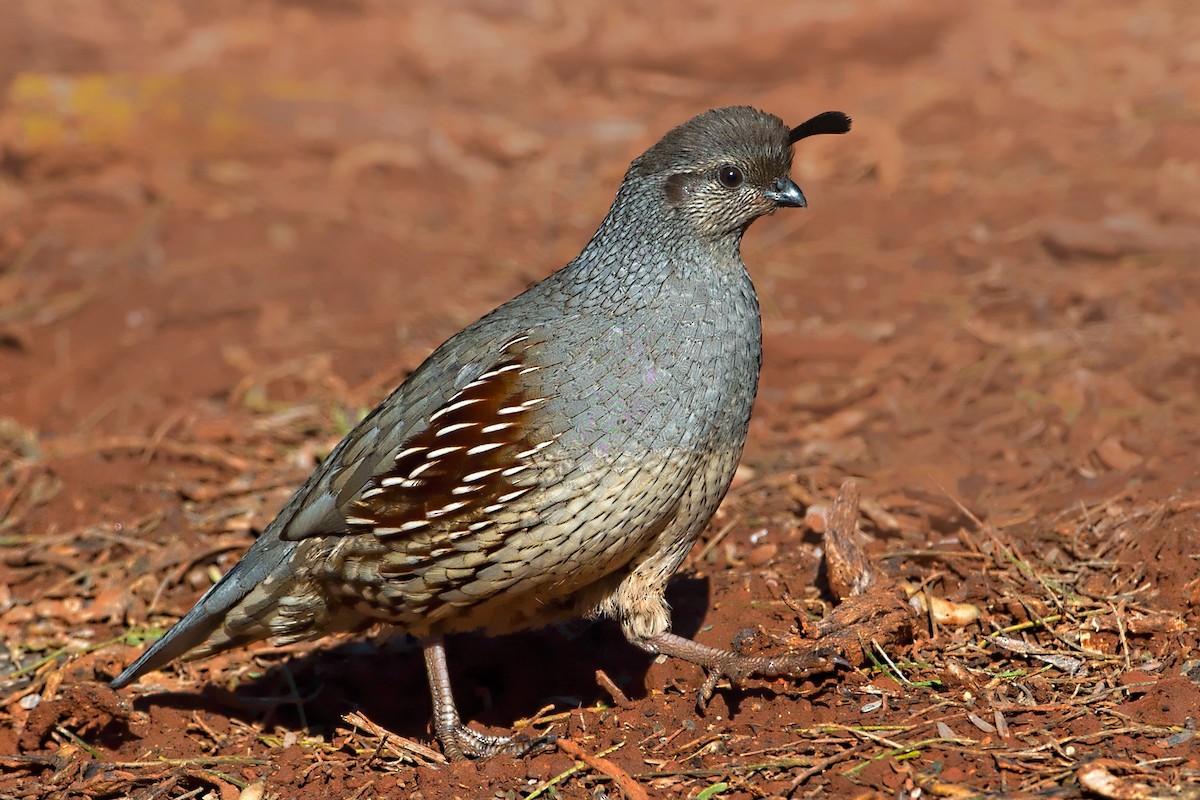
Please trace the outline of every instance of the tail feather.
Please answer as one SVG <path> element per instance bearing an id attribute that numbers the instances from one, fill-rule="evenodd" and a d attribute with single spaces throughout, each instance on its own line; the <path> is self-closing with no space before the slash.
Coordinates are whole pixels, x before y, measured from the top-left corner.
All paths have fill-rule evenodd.
<path id="1" fill-rule="evenodd" d="M 205 593 L 191 610 L 160 639 L 154 643 L 132 664 L 117 676 L 109 685 L 116 690 L 124 687 L 145 673 L 158 669 L 177 658 L 208 655 L 272 635 L 273 624 L 244 624 L 264 617 L 273 602 L 267 595 L 278 596 L 278 591 L 264 591 L 264 584 L 269 584 L 273 572 L 288 559 L 296 545 L 264 534 L 251 548 L 246 556 Z M 251 615 L 243 616 L 235 630 L 226 630 L 226 623 L 235 609 L 248 599 L 257 607 Z"/>

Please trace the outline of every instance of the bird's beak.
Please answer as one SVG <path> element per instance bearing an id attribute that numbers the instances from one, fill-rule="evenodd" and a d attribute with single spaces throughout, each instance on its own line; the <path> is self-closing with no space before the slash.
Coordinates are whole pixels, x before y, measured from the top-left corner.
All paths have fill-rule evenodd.
<path id="1" fill-rule="evenodd" d="M 765 191 L 764 196 L 781 207 L 790 207 L 807 208 L 807 201 L 799 187 L 790 178 L 778 178 L 771 189 Z"/>

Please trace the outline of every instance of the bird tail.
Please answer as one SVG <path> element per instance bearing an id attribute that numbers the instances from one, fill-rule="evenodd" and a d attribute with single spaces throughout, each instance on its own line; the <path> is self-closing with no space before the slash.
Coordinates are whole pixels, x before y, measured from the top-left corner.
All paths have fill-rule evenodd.
<path id="1" fill-rule="evenodd" d="M 297 543 L 283 541 L 267 532 L 256 541 L 245 557 L 208 590 L 185 616 L 109 684 L 113 689 L 120 689 L 146 673 L 160 668 L 178 658 L 199 658 L 272 636 L 295 640 L 317 636 L 319 621 L 313 616 L 322 603 L 281 604 L 281 599 L 306 595 L 314 598 L 313 593 L 298 592 L 286 570 Z"/>

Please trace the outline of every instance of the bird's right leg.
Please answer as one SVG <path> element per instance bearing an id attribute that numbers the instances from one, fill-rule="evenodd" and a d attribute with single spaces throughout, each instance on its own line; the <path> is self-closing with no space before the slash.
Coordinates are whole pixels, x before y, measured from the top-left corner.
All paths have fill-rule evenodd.
<path id="1" fill-rule="evenodd" d="M 753 675 L 767 678 L 784 677 L 799 679 L 849 666 L 841 653 L 832 648 L 816 647 L 805 652 L 771 656 L 750 656 L 700 643 L 670 632 L 670 610 L 664 596 L 664 586 L 675 565 L 669 563 L 669 569 L 649 570 L 631 573 L 601 607 L 601 612 L 617 618 L 628 641 L 647 652 L 675 657 L 696 664 L 706 671 L 706 679 L 697 694 L 697 707 L 702 713 L 721 679 L 727 678 L 735 685 Z"/>
<path id="2" fill-rule="evenodd" d="M 498 755 L 507 755 L 517 757 L 541 751 L 554 743 L 556 736 L 544 736 L 532 739 L 522 734 L 511 737 L 492 736 L 480 733 L 462 723 L 453 698 L 447 666 L 443 638 L 439 636 L 422 641 L 429 686 L 433 705 L 433 728 L 446 756 L 452 761 L 470 758 L 483 758 Z"/>
<path id="3" fill-rule="evenodd" d="M 818 673 L 834 671 L 837 667 L 849 667 L 848 663 L 836 650 L 829 648 L 817 648 L 807 652 L 774 656 L 749 656 L 699 643 L 699 642 L 665 631 L 648 638 L 630 641 L 649 652 L 677 657 L 705 668 L 707 678 L 697 693 L 697 707 L 702 713 L 722 678 L 727 678 L 735 685 L 752 675 L 766 678 L 785 677 L 800 679 Z"/>

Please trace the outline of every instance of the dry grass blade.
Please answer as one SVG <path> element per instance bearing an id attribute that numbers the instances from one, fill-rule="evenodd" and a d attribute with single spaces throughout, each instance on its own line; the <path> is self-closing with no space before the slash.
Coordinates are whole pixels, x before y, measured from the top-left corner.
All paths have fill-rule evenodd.
<path id="1" fill-rule="evenodd" d="M 450 762 L 440 753 L 411 740 L 388 731 L 375 723 L 356 710 L 344 715 L 342 719 L 354 727 L 365 732 L 368 738 L 375 740 L 375 753 L 385 752 L 402 761 L 424 765 L 444 765 Z"/>

